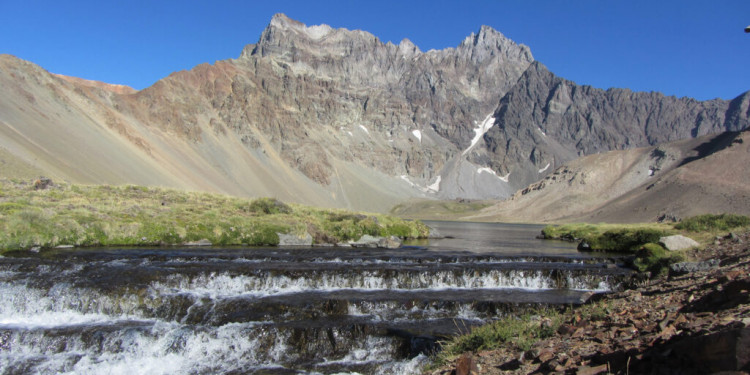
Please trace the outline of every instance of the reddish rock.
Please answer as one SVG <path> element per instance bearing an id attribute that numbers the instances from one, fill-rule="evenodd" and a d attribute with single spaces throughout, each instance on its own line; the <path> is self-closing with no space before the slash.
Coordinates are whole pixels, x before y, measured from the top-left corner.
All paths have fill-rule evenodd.
<path id="1" fill-rule="evenodd" d="M 465 353 L 457 360 L 455 372 L 455 375 L 475 375 L 479 374 L 478 366 L 472 355 L 468 353 Z"/>

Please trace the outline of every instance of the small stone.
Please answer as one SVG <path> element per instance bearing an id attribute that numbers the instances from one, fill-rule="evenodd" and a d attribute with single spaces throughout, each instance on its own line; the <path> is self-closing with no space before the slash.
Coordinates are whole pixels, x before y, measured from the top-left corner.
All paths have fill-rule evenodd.
<path id="1" fill-rule="evenodd" d="M 582 366 L 578 368 L 576 374 L 579 375 L 595 375 L 607 372 L 609 367 L 605 364 L 603 364 L 598 366 L 592 367 L 586 366 Z"/>
<path id="2" fill-rule="evenodd" d="M 549 361 L 555 357 L 555 355 L 552 351 L 547 349 L 548 350 L 544 350 L 538 355 L 537 359 L 541 362 L 544 363 Z"/>

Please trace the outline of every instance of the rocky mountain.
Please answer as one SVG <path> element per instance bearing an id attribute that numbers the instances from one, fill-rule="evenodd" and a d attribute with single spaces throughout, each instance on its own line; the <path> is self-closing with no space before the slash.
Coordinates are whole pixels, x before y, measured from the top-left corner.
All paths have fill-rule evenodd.
<path id="1" fill-rule="evenodd" d="M 478 162 L 485 162 L 500 174 L 510 173 L 510 181 L 514 188 L 520 189 L 538 180 L 561 165 L 578 157 L 607 151 L 641 147 L 728 131 L 738 131 L 750 126 L 748 99 L 749 93 L 745 93 L 731 102 L 721 100 L 699 101 L 689 98 L 668 97 L 656 92 L 633 92 L 627 89 L 598 89 L 588 86 L 581 86 L 552 74 L 540 62 L 534 62 L 501 101 L 494 114 L 495 124 L 484 136 L 486 148 L 474 158 Z"/>
<path id="2" fill-rule="evenodd" d="M 558 168 L 544 178 L 515 193 L 511 198 L 464 217 L 470 220 L 556 222 L 645 222 L 661 220 L 675 220 L 703 213 L 733 213 L 750 215 L 750 176 L 745 172 L 750 162 L 750 130 L 740 132 L 727 132 L 716 135 L 708 135 L 653 146 L 586 155 Z"/>
<path id="3" fill-rule="evenodd" d="M 408 40 L 386 44 L 364 31 L 304 25 L 281 14 L 274 16 L 256 44 L 246 45 L 238 58 L 200 65 L 190 70 L 177 72 L 138 92 L 122 87 L 51 74 L 33 64 L 6 55 L 0 56 L 0 154 L 5 165 L 23 166 L 78 183 L 130 183 L 168 186 L 248 196 L 273 196 L 290 201 L 380 211 L 408 198 L 504 198 L 551 173 L 558 165 L 580 156 L 607 150 L 629 148 L 747 127 L 750 107 L 747 93 L 730 102 L 719 100 L 705 102 L 616 89 L 604 91 L 557 78 L 533 58 L 529 49 L 510 40 L 486 25 L 453 48 L 423 52 Z"/>

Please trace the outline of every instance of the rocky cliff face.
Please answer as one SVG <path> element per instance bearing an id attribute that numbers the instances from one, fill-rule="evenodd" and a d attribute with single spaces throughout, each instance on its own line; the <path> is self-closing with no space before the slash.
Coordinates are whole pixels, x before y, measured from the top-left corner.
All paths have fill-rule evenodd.
<path id="1" fill-rule="evenodd" d="M 715 100 L 701 102 L 693 99 L 670 97 L 654 92 L 635 92 L 625 89 L 602 90 L 587 86 L 581 86 L 552 74 L 538 61 L 530 66 L 517 83 L 502 99 L 494 115 L 496 119 L 495 126 L 484 135 L 487 154 L 482 155 L 492 168 L 503 174 L 511 172 L 510 179 L 516 189 L 528 185 L 566 162 L 581 156 L 606 151 L 648 146 L 676 140 L 747 128 L 750 124 L 747 114 L 747 93 L 730 102 Z"/>
<path id="2" fill-rule="evenodd" d="M 423 52 L 407 39 L 397 44 L 383 43 L 367 32 L 306 25 L 276 14 L 256 44 L 246 46 L 239 57 L 178 72 L 137 93 L 114 89 L 110 86 L 50 75 L 34 65 L 4 57 L 0 76 L 6 101 L 0 104 L 1 146 L 29 162 L 43 152 L 48 170 L 77 182 L 131 182 L 195 188 L 249 196 L 272 195 L 288 200 L 382 211 L 397 201 L 418 196 L 445 198 L 502 198 L 543 177 L 561 163 L 584 154 L 639 146 L 748 126 L 750 100 L 747 93 L 731 102 L 668 98 L 658 94 L 581 87 L 553 75 L 534 60 L 528 48 L 485 26 L 453 48 Z M 123 166 L 100 165 L 103 158 L 82 156 L 72 151 L 90 148 L 105 153 Z M 106 134 L 106 146 L 92 147 L 98 133 Z M 56 132 L 80 132 L 82 137 L 55 136 Z M 24 91 L 44 101 L 22 100 Z M 120 168 L 128 173 L 113 178 L 112 171 Z M 53 144 L 65 138 L 66 146 Z"/>

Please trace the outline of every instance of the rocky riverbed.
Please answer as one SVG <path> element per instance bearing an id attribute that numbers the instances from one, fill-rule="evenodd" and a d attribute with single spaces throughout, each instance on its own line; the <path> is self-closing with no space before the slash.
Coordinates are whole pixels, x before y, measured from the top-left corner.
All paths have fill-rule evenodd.
<path id="1" fill-rule="evenodd" d="M 581 374 L 630 374 L 641 373 L 664 374 L 691 374 L 718 373 L 746 374 L 750 369 L 750 244 L 750 232 L 718 238 L 714 244 L 704 249 L 692 251 L 688 256 L 697 261 L 711 261 L 708 266 L 689 273 L 673 272 L 667 277 L 642 281 L 635 280 L 629 288 L 621 292 L 606 295 L 597 301 L 606 312 L 596 319 L 583 319 L 576 308 L 565 314 L 565 322 L 552 337 L 539 341 L 526 351 L 510 346 L 495 350 L 464 354 L 452 363 L 430 372 L 435 375 L 458 374 L 519 374 L 542 373 Z M 545 324 L 545 317 L 540 317 L 539 325 Z"/>

